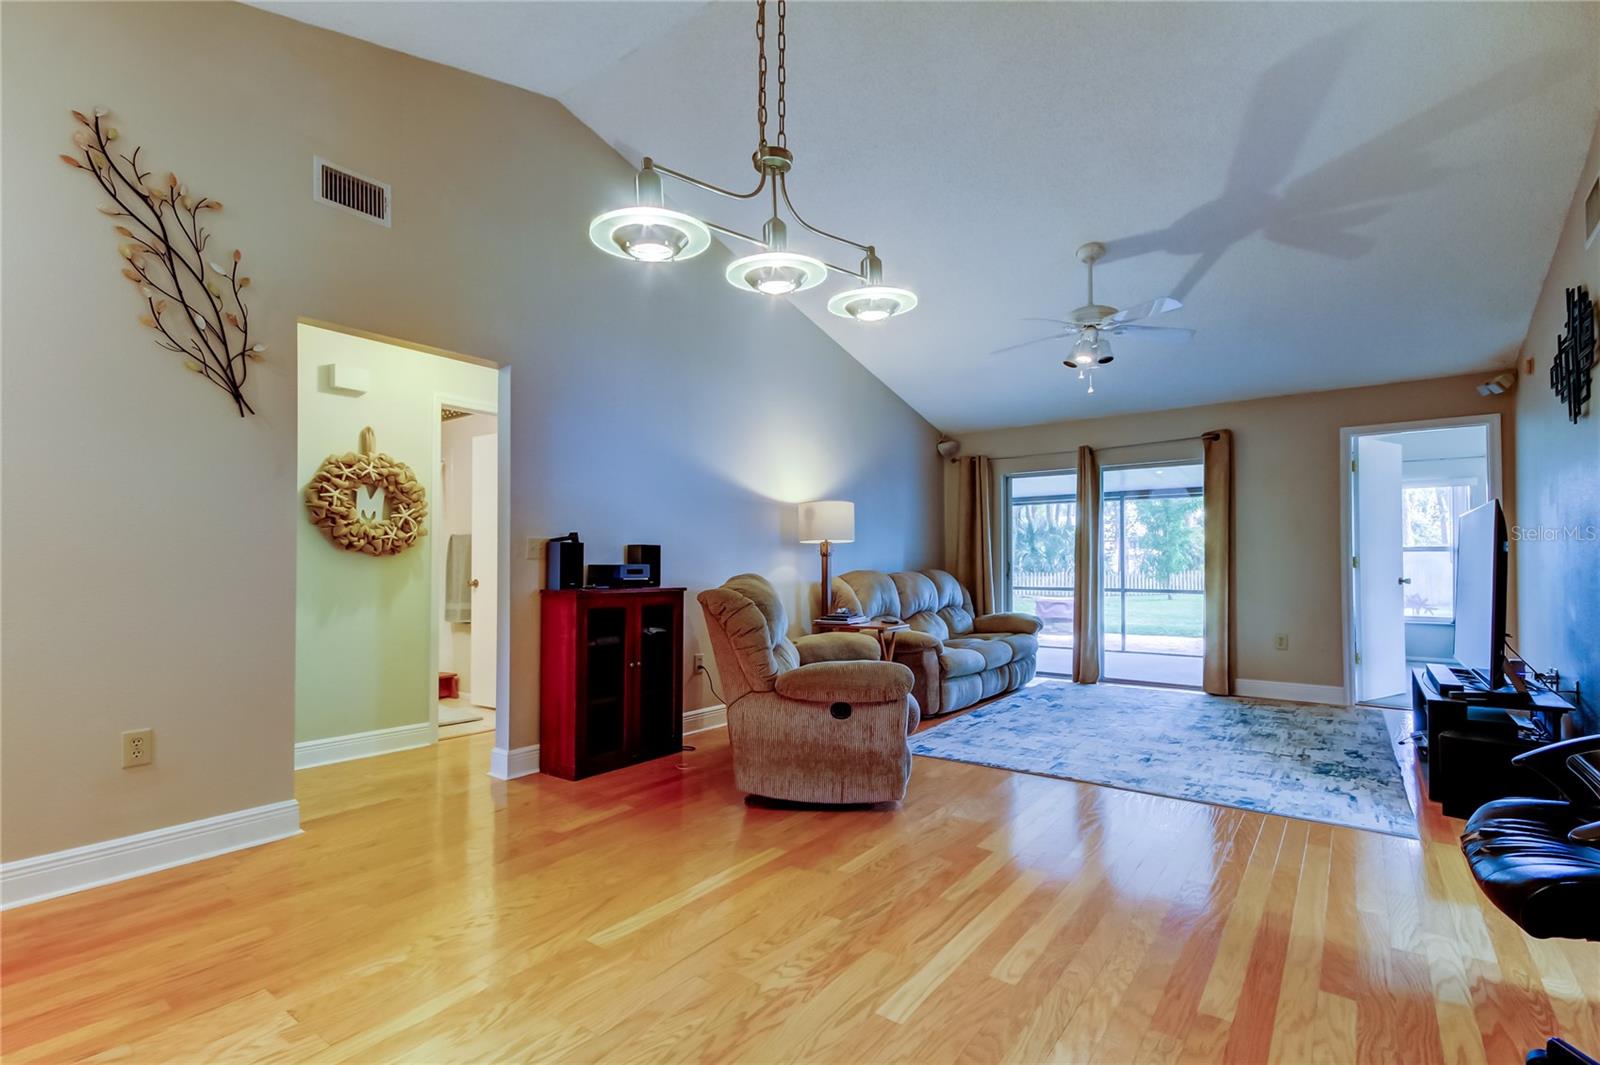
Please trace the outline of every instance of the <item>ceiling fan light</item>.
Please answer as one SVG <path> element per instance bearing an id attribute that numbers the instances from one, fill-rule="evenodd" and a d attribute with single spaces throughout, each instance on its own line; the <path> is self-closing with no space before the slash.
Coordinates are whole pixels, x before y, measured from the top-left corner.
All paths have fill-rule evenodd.
<path id="1" fill-rule="evenodd" d="M 773 296 L 787 295 L 814 287 L 827 277 L 827 265 L 812 257 L 786 251 L 767 251 L 735 260 L 727 266 L 725 277 L 737 289 Z"/>
<path id="2" fill-rule="evenodd" d="M 828 308 L 831 313 L 863 322 L 875 322 L 908 312 L 917 306 L 918 300 L 915 294 L 907 289 L 876 285 L 871 285 L 841 292 L 829 299 Z"/>
<path id="3" fill-rule="evenodd" d="M 590 241 L 602 251 L 631 261 L 648 262 L 680 261 L 699 255 L 711 245 L 710 231 L 703 223 L 689 215 L 659 207 L 637 206 L 603 213 L 592 220 L 589 229 Z"/>

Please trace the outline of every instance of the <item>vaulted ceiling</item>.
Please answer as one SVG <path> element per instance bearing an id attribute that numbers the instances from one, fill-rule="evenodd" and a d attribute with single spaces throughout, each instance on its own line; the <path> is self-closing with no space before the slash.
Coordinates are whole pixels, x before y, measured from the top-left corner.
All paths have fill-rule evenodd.
<path id="1" fill-rule="evenodd" d="M 836 318 L 824 308 L 835 283 L 794 298 L 806 315 L 938 427 L 958 431 L 1464 373 L 1506 363 L 1522 339 L 1600 111 L 1600 4 L 794 3 L 789 13 L 788 131 L 796 159 L 790 190 L 810 222 L 878 245 L 888 281 L 913 287 L 923 302 L 911 315 L 871 326 Z M 264 3 L 292 17 L 556 97 L 635 164 L 643 156 L 730 186 L 754 185 L 753 3 L 332 3 Z M 1076 246 L 1095 239 L 1111 248 L 1096 277 L 1096 301 L 1121 306 L 1170 293 L 1186 305 L 1161 321 L 1198 331 L 1186 345 L 1118 337 L 1116 363 L 1099 373 L 1093 396 L 1063 368 L 1064 342 L 993 356 L 991 350 L 1050 331 L 1027 317 L 1059 317 L 1086 300 Z M 757 232 L 761 208 L 674 189 L 674 206 Z M 853 263 L 846 251 L 794 238 L 795 247 Z"/>

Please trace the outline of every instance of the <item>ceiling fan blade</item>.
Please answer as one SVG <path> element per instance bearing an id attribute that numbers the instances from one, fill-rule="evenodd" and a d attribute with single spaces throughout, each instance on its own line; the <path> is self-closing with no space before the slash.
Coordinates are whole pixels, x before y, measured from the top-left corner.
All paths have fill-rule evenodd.
<path id="1" fill-rule="evenodd" d="M 1037 338 L 997 349 L 992 350 L 989 354 L 994 355 L 1002 354 L 1048 341 L 1065 339 L 1073 335 L 1068 333 L 1060 333 Z"/>
<path id="2" fill-rule="evenodd" d="M 1130 322 L 1180 309 L 1183 306 L 1181 302 L 1170 297 L 1161 297 L 1122 310 L 1104 319 L 1104 324 L 1113 325 Z"/>
<path id="3" fill-rule="evenodd" d="M 1188 328 L 1155 326 L 1126 323 L 1107 330 L 1115 336 L 1134 335 L 1147 336 L 1153 339 L 1162 339 L 1176 341 L 1186 341 L 1194 338 L 1195 330 Z"/>
<path id="4" fill-rule="evenodd" d="M 1025 321 L 1049 323 L 1059 325 L 1065 327 L 1069 333 L 1074 333 L 1080 332 L 1082 327 L 1077 323 L 1068 320 L 1042 317 L 1031 317 L 1020 319 L 1021 321 Z"/>

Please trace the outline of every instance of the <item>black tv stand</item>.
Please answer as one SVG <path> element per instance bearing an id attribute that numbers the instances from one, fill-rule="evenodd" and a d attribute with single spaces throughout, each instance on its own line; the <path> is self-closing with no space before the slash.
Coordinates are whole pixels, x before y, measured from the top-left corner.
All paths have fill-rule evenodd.
<path id="1" fill-rule="evenodd" d="M 1435 680 L 1437 668 L 1454 674 L 1451 667 L 1432 666 L 1412 669 L 1412 705 L 1419 731 L 1426 732 L 1427 799 L 1440 803 L 1446 816 L 1467 817 L 1486 801 L 1513 795 L 1555 798 L 1560 797 L 1540 775 L 1510 764 L 1511 757 L 1544 745 L 1560 736 L 1560 717 L 1573 708 L 1555 692 L 1531 684 L 1522 704 L 1492 704 L 1478 696 L 1501 693 L 1460 688 L 1447 695 Z"/>

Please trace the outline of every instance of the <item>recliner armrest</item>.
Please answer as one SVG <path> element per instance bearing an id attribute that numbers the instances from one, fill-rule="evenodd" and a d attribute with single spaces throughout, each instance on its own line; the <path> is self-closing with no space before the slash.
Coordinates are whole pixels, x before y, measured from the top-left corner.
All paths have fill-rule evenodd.
<path id="1" fill-rule="evenodd" d="M 1001 612 L 976 617 L 973 622 L 973 631 L 979 633 L 1035 634 L 1043 628 L 1043 621 L 1035 615 L 1018 612 Z"/>
<path id="2" fill-rule="evenodd" d="M 904 699 L 911 691 L 914 681 L 911 669 L 898 663 L 875 661 L 834 661 L 809 664 L 778 674 L 774 690 L 785 698 L 817 703 L 852 702 L 886 702 Z"/>
<path id="3" fill-rule="evenodd" d="M 1586 809 L 1600 807 L 1600 760 L 1585 758 L 1590 755 L 1600 755 L 1600 734 L 1576 737 L 1557 742 L 1515 756 L 1510 760 L 1513 765 L 1534 770 L 1552 784 L 1568 802 Z"/>
<path id="4" fill-rule="evenodd" d="M 932 650 L 937 653 L 943 651 L 943 641 L 930 633 L 914 629 L 907 629 L 894 634 L 896 655 L 906 652 Z"/>
<path id="5" fill-rule="evenodd" d="M 879 660 L 882 656 L 878 640 L 864 633 L 848 632 L 834 632 L 799 636 L 794 641 L 802 665 L 818 662 L 841 661 Z"/>

